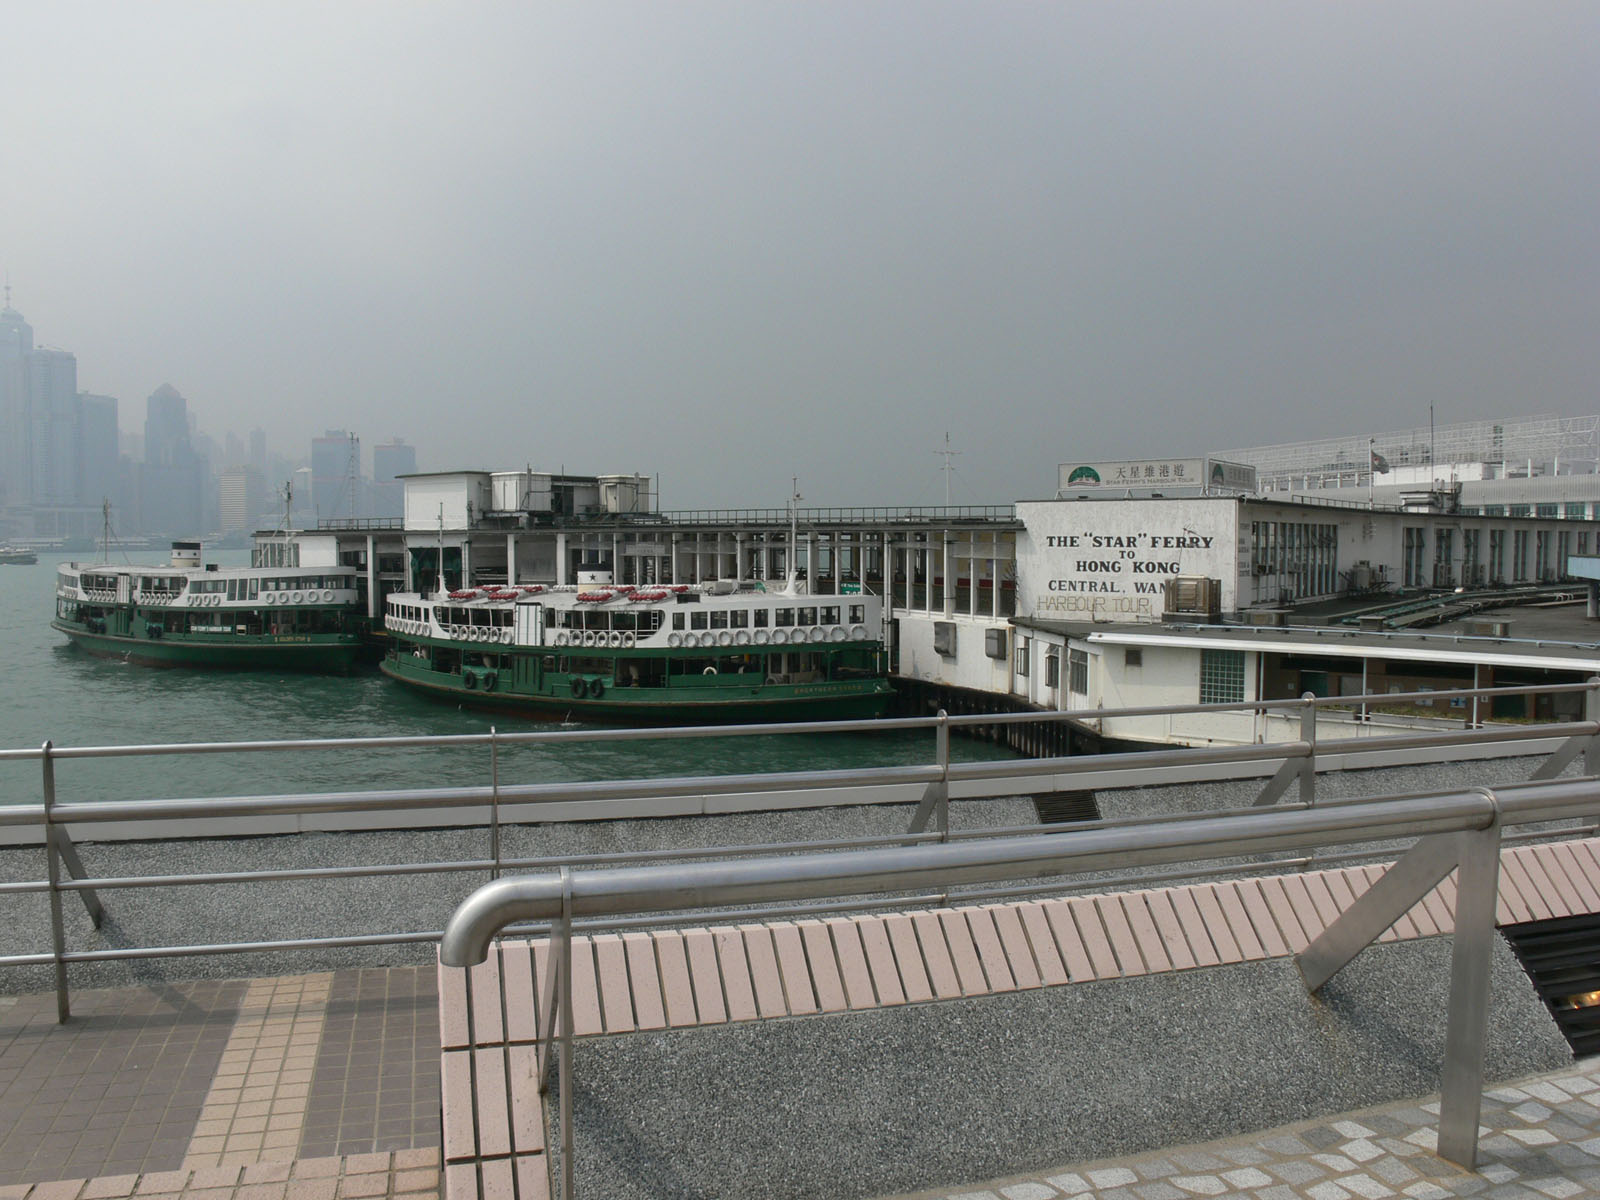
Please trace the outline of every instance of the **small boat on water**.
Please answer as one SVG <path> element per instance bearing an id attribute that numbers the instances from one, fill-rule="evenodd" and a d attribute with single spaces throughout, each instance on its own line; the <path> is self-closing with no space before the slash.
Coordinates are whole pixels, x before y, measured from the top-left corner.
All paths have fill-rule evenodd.
<path id="1" fill-rule="evenodd" d="M 882 600 L 866 593 L 816 594 L 723 581 L 691 586 L 616 586 L 607 572 L 581 575 L 579 585 L 530 585 L 469 588 L 441 594 L 393 593 L 387 597 L 385 624 L 394 644 L 380 666 L 385 674 L 403 684 L 449 700 L 563 718 L 647 724 L 845 719 L 881 716 L 892 695 L 881 632 Z"/>
<path id="2" fill-rule="evenodd" d="M 38 563 L 37 554 L 32 549 L 7 545 L 0 547 L 0 565 L 30 565 Z"/>
<path id="3" fill-rule="evenodd" d="M 357 569 L 337 566 L 224 568 L 202 564 L 199 541 L 173 541 L 170 564 L 155 566 L 68 563 L 58 567 L 54 627 L 87 652 L 146 665 L 348 673 L 363 649 L 366 619 L 359 603 Z"/>

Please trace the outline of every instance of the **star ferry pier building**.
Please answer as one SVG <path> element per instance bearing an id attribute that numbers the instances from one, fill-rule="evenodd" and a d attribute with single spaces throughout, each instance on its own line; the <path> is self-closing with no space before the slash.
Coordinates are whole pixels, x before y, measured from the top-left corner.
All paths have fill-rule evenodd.
<path id="1" fill-rule="evenodd" d="M 257 537 L 258 557 L 361 567 L 369 612 L 377 624 L 388 592 L 433 589 L 442 570 L 445 587 L 577 582 L 581 573 L 601 570 L 623 586 L 734 582 L 783 587 L 791 574 L 816 591 L 864 588 L 885 598 L 884 634 L 902 704 L 910 712 L 1084 711 L 1292 698 L 1307 693 L 1330 697 L 1576 682 L 1600 673 L 1599 629 L 1582 602 L 1592 585 L 1568 561 L 1600 552 L 1600 523 L 1589 506 L 1554 505 L 1533 517 L 1463 511 L 1442 488 L 1396 503 L 1259 493 L 1252 466 L 1202 458 L 1062 465 L 1053 498 L 986 507 L 825 508 L 658 511 L 649 475 L 573 475 L 532 471 L 455 471 L 407 476 L 404 520 L 382 524 L 325 523 L 316 531 Z M 1249 713 L 1086 718 L 1068 724 L 1091 742 L 1201 745 L 1291 737 Z M 1407 701 L 1407 720 L 1483 721 L 1575 717 L 1578 696 L 1501 696 L 1488 712 L 1461 698 Z M 1345 715 L 1358 734 L 1373 725 L 1375 713 Z"/>

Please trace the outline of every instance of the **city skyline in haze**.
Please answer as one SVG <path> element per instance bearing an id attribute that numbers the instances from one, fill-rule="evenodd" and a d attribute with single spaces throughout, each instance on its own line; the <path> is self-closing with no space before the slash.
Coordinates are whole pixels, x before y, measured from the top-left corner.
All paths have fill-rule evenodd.
<path id="1" fill-rule="evenodd" d="M 1402 5 L 824 4 L 225 6 L 160 1 L 135 8 L 94 2 L 13 9 L 0 61 L 19 110 L 7 129 L 8 185 L 0 194 L 0 264 L 30 322 L 79 356 L 79 388 L 122 400 L 124 423 L 138 427 L 143 397 L 170 381 L 220 429 L 261 427 L 281 447 L 330 428 L 404 432 L 428 466 L 659 471 L 668 508 L 783 504 L 793 475 L 816 502 L 936 504 L 944 500 L 943 436 L 951 434 L 954 503 L 989 503 L 1049 494 L 1058 462 L 1181 455 L 1344 433 L 1511 414 L 1595 412 L 1600 364 L 1600 160 L 1591 131 L 1600 102 L 1592 23 L 1583 8 Z"/>

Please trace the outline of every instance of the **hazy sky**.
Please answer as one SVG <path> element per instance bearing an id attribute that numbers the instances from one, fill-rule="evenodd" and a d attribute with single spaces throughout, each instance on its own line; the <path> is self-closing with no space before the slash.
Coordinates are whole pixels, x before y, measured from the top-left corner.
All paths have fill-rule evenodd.
<path id="1" fill-rule="evenodd" d="M 349 426 L 369 445 L 396 435 L 418 444 L 420 465 L 660 472 L 667 507 L 782 505 L 794 474 L 809 504 L 939 503 L 944 432 L 958 451 L 952 500 L 979 504 L 1050 494 L 1058 461 L 1169 455 L 1413 425 L 1501 415 L 1600 412 L 1600 6 L 1593 3 L 1075 3 L 729 0 L 725 3 L 41 3 L 0 0 L 0 93 L 10 114 L 0 144 L 0 260 L 39 339 L 78 354 L 80 388 L 120 397 L 124 429 L 139 428 L 148 392 L 170 380 L 213 434 L 260 425 L 286 451 L 327 427 Z"/>

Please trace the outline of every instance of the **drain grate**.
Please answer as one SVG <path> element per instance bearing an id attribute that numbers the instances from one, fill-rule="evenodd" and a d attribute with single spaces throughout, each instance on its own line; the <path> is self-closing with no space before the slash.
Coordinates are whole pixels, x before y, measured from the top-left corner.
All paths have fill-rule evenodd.
<path id="1" fill-rule="evenodd" d="M 1049 793 L 1037 794 L 1031 797 L 1041 824 L 1099 821 L 1102 817 L 1093 791 L 1058 791 Z"/>
<path id="2" fill-rule="evenodd" d="M 1600 915 L 1591 914 L 1501 927 L 1504 934 L 1577 1057 L 1600 1053 Z"/>

